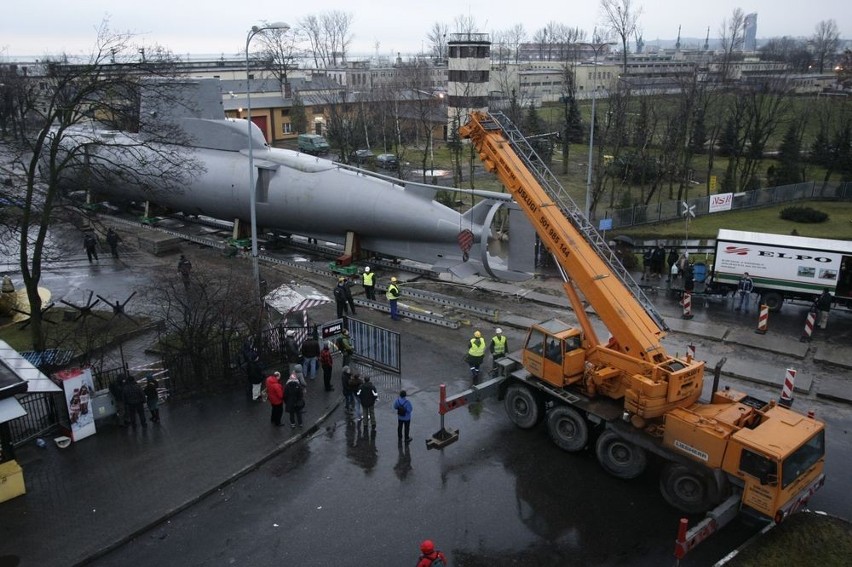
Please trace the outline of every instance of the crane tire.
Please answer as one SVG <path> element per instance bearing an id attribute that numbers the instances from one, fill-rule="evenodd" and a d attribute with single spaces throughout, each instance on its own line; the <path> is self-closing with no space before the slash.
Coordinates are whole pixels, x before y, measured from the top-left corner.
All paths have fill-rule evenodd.
<path id="1" fill-rule="evenodd" d="M 531 429 L 540 422 L 543 416 L 544 412 L 543 406 L 537 396 L 528 387 L 518 384 L 513 384 L 507 388 L 504 400 L 504 408 L 510 420 L 518 427 L 522 429 Z"/>
<path id="2" fill-rule="evenodd" d="M 645 470 L 647 463 L 647 458 L 645 450 L 627 441 L 611 430 L 605 430 L 598 438 L 596 445 L 596 455 L 601 466 L 611 475 L 622 479 L 632 479 L 638 477 Z"/>
<path id="3" fill-rule="evenodd" d="M 669 462 L 664 467 L 660 476 L 660 490 L 664 499 L 673 507 L 685 513 L 698 514 L 710 510 L 716 503 L 717 498 L 712 479 L 696 468 L 681 463 Z"/>
<path id="4" fill-rule="evenodd" d="M 569 452 L 577 452 L 587 447 L 589 436 L 588 425 L 584 417 L 574 408 L 564 405 L 558 405 L 548 412 L 547 419 L 548 431 L 553 442 L 560 448 Z"/>

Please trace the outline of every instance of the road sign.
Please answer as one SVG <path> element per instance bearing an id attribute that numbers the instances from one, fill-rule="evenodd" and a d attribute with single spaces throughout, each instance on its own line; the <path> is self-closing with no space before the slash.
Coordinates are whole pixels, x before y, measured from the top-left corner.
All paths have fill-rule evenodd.
<path id="1" fill-rule="evenodd" d="M 599 226 L 598 230 L 602 231 L 611 230 L 613 226 L 613 218 L 604 218 L 599 220 Z"/>
<path id="2" fill-rule="evenodd" d="M 696 205 L 690 205 L 685 201 L 681 203 L 683 208 L 682 215 L 686 217 L 688 215 L 695 219 L 695 209 Z"/>

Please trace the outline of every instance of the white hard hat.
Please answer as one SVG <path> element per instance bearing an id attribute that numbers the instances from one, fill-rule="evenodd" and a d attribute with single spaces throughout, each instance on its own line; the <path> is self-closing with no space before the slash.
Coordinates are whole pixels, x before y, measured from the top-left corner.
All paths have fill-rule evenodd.
<path id="1" fill-rule="evenodd" d="M 365 273 L 366 272 L 370 272 L 370 267 L 368 266 L 364 268 Z"/>
<path id="2" fill-rule="evenodd" d="M 496 328 L 496 334 L 502 334 L 502 329 L 500 328 Z"/>
<path id="3" fill-rule="evenodd" d="M 287 330 L 286 332 L 286 336 L 293 336 L 295 335 L 295 331 L 293 330 Z"/>

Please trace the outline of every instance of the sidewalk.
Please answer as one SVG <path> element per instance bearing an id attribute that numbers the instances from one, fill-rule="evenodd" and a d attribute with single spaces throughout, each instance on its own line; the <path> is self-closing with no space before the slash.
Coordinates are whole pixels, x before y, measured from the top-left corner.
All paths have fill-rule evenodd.
<path id="1" fill-rule="evenodd" d="M 45 449 L 29 443 L 17 451 L 17 459 L 24 470 L 27 495 L 0 504 L 0 567 L 11 565 L 47 567 L 85 564 L 86 560 L 118 546 L 232 481 L 250 472 L 304 436 L 311 435 L 340 402 L 339 391 L 325 393 L 320 378 L 308 384 L 304 429 L 291 430 L 289 426 L 275 427 L 270 424 L 270 406 L 266 402 L 251 402 L 243 392 L 237 392 L 182 402 L 168 402 L 162 406 L 161 423 L 135 429 L 99 423 L 97 434 L 72 445 L 69 449 L 60 449 L 49 439 Z"/>

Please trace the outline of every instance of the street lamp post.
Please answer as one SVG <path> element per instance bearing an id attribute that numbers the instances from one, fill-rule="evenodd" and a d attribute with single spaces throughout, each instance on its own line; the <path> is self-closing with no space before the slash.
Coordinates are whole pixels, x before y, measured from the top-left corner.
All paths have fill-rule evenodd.
<path id="1" fill-rule="evenodd" d="M 289 30 L 290 26 L 282 21 L 260 26 L 252 26 L 247 35 L 245 48 L 246 66 L 247 123 L 248 140 L 249 172 L 250 213 L 251 233 L 251 252 L 254 283 L 259 299 L 261 294 L 258 258 L 256 201 L 256 193 L 255 174 L 253 152 L 250 83 L 250 73 L 249 46 L 253 37 L 259 33 L 268 30 Z"/>
<path id="2" fill-rule="evenodd" d="M 589 143 L 589 148 L 585 205 L 585 217 L 590 221 L 591 207 L 592 181 L 594 140 L 596 109 L 596 100 L 598 71 L 597 66 L 598 56 L 602 49 L 611 43 L 585 43 L 580 45 L 588 46 L 594 51 L 593 88 L 591 113 Z"/>

